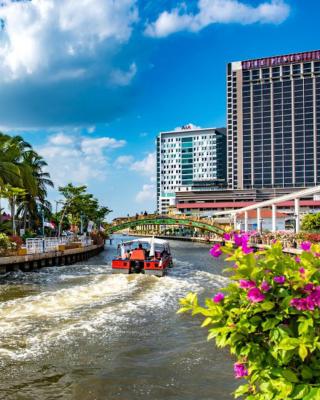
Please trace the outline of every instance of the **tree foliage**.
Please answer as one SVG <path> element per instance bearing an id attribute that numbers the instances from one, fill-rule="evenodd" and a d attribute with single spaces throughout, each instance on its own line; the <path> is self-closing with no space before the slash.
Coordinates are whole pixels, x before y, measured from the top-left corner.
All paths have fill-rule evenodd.
<path id="1" fill-rule="evenodd" d="M 64 198 L 62 211 L 60 213 L 61 222 L 65 224 L 69 222 L 69 225 L 79 225 L 81 221 L 87 224 L 89 220 L 95 222 L 97 225 L 102 223 L 105 217 L 110 211 L 108 208 L 100 205 L 98 200 L 91 194 L 87 192 L 87 186 L 84 185 L 80 186 L 74 186 L 71 182 L 69 184 L 63 187 L 59 187 L 59 192 Z"/>
<path id="2" fill-rule="evenodd" d="M 32 149 L 31 145 L 26 142 L 19 136 L 11 136 L 0 133 L 0 188 L 3 197 L 9 198 L 12 216 L 14 221 L 15 213 L 15 208 L 17 204 L 17 213 L 18 217 L 22 217 L 24 221 L 24 227 L 25 229 L 28 221 L 30 227 L 34 221 L 40 220 L 39 209 L 43 208 L 50 210 L 50 203 L 46 200 L 48 186 L 54 187 L 49 174 L 43 170 L 47 165 L 43 158 Z"/>
<path id="3" fill-rule="evenodd" d="M 236 377 L 246 379 L 247 383 L 241 385 L 234 394 L 236 398 L 243 397 L 249 400 L 301 399 L 308 400 L 320 398 L 320 245 L 302 242 L 303 253 L 295 258 L 282 252 L 281 243 L 276 243 L 269 249 L 254 254 L 245 238 L 238 235 L 235 241 L 239 247 L 234 250 L 230 241 L 225 247 L 216 244 L 210 252 L 216 258 L 222 253 L 227 254 L 227 259 L 233 266 L 227 270 L 230 274 L 231 283 L 220 293 L 216 294 L 212 299 L 207 299 L 204 306 L 199 305 L 196 294 L 191 293 L 181 300 L 181 308 L 179 312 L 192 312 L 192 316 L 198 314 L 204 317 L 202 326 L 209 330 L 208 339 L 214 339 L 218 347 L 229 347 L 231 353 L 235 358 L 234 370 Z"/>
<path id="4" fill-rule="evenodd" d="M 317 214 L 309 214 L 305 215 L 302 221 L 302 229 L 306 231 L 312 232 L 317 231 L 319 232 L 320 230 L 320 213 L 315 213 Z"/>

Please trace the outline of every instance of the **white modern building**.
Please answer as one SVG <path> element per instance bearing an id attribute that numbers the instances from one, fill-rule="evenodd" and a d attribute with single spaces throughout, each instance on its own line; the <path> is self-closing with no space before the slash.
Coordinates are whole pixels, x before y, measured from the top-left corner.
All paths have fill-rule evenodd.
<path id="1" fill-rule="evenodd" d="M 176 192 L 183 191 L 191 191 L 195 188 L 200 188 L 225 187 L 226 183 L 226 132 L 225 128 L 215 128 L 195 129 L 190 125 L 186 125 L 177 130 L 160 133 L 157 138 L 157 209 L 160 214 L 164 214 L 168 212 L 168 207 L 175 205 Z"/>

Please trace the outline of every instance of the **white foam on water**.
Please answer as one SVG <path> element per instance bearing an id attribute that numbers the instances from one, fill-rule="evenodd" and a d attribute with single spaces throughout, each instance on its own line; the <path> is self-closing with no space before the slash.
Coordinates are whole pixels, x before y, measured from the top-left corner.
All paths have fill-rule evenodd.
<path id="1" fill-rule="evenodd" d="M 137 324 L 144 321 L 148 318 L 165 318 L 167 314 L 174 312 L 178 307 L 178 300 L 189 291 L 203 292 L 204 281 L 208 287 L 208 280 L 213 287 L 224 286 L 227 282 L 227 278 L 204 271 L 193 270 L 191 263 L 176 260 L 176 268 L 170 270 L 168 276 L 161 278 L 143 275 L 118 275 L 106 274 L 106 267 L 87 266 L 75 274 L 72 269 L 66 270 L 60 277 L 61 282 L 81 277 L 87 279 L 87 283 L 76 284 L 70 287 L 43 292 L 37 295 L 11 300 L 0 304 L 0 353 L 3 364 L 7 360 L 17 360 L 34 358 L 48 352 L 52 346 L 73 342 L 77 336 L 85 337 L 99 332 L 99 337 L 110 341 L 116 333 L 131 323 Z"/>

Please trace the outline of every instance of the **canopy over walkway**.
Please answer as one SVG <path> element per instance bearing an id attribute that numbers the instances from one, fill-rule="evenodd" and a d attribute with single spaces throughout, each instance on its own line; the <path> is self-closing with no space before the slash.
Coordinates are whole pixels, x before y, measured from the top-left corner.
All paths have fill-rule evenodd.
<path id="1" fill-rule="evenodd" d="M 146 225 L 175 225 L 196 228 L 206 231 L 214 233 L 218 235 L 223 235 L 224 231 L 222 228 L 214 224 L 209 220 L 202 220 L 197 218 L 191 217 L 186 217 L 182 216 L 177 217 L 162 215 L 142 215 L 144 216 L 129 217 L 116 220 L 109 228 L 108 230 L 110 234 L 119 231 L 127 229 L 132 229 L 137 226 Z"/>

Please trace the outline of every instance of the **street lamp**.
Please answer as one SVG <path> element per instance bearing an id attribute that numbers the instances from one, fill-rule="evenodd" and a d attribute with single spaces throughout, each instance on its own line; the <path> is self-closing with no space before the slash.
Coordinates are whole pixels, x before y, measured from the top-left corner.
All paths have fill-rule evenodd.
<path id="1" fill-rule="evenodd" d="M 45 224 L 44 213 L 44 209 L 43 206 L 41 210 L 42 224 L 42 236 L 44 239 L 45 235 Z"/>
<path id="2" fill-rule="evenodd" d="M 82 236 L 83 232 L 83 215 L 81 211 L 80 213 L 80 233 Z"/>
<path id="3" fill-rule="evenodd" d="M 263 231 L 263 223 L 264 219 L 262 217 L 260 220 L 260 230 L 259 228 L 261 235 Z"/>

